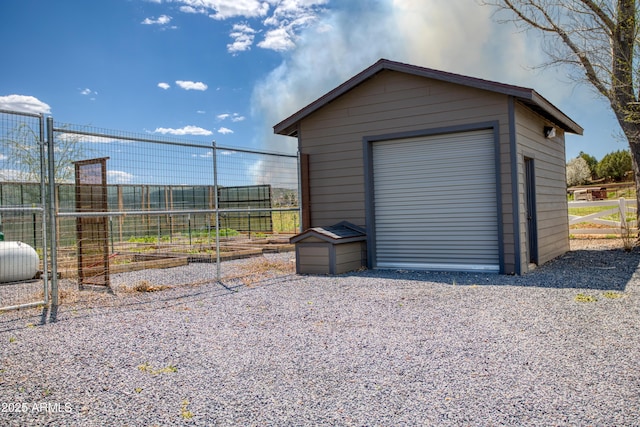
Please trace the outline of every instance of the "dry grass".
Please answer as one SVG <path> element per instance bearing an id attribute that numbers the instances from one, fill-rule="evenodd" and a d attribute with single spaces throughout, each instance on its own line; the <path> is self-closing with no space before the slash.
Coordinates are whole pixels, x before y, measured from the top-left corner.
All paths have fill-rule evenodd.
<path id="1" fill-rule="evenodd" d="M 627 252 L 630 252 L 636 246 L 637 237 L 632 233 L 631 228 L 628 222 L 621 223 L 621 237 L 623 249 Z"/>
<path id="2" fill-rule="evenodd" d="M 111 288 L 106 287 L 92 287 L 83 289 L 79 289 L 76 283 L 71 285 L 63 284 L 59 284 L 58 297 L 59 304 L 67 304 L 88 303 L 97 304 L 106 303 L 112 299 L 115 295 L 111 292 Z"/>
<path id="3" fill-rule="evenodd" d="M 141 280 L 127 284 L 116 285 L 110 288 L 105 286 L 86 286 L 81 290 L 75 281 L 64 280 L 59 283 L 58 296 L 59 304 L 70 305 L 80 304 L 105 305 L 113 304 L 118 300 L 118 296 L 122 296 L 158 292 L 169 289 L 188 286 L 195 287 L 210 283 L 213 279 L 209 278 L 198 282 L 184 283 L 177 283 L 169 285 L 154 284 L 147 280 Z M 248 287 L 254 287 L 267 280 L 282 276 L 295 274 L 295 261 L 292 255 L 291 259 L 276 261 L 263 257 L 249 258 L 237 267 L 233 275 L 223 276 L 223 281 L 231 281 L 236 280 Z M 43 299 L 44 295 L 42 291 L 36 291 L 31 299 Z"/>
<path id="4" fill-rule="evenodd" d="M 295 263 L 293 260 L 283 261 L 272 261 L 262 257 L 251 259 L 241 267 L 241 271 L 237 275 L 223 277 L 225 280 L 240 279 L 244 285 L 249 287 L 257 285 L 260 281 L 281 275 L 295 274 Z"/>
<path id="5" fill-rule="evenodd" d="M 127 292 L 140 292 L 138 293 L 155 292 L 160 291 L 171 288 L 171 286 L 165 285 L 154 285 L 146 280 L 142 280 L 134 284 L 131 288 L 125 287 L 124 291 Z"/>

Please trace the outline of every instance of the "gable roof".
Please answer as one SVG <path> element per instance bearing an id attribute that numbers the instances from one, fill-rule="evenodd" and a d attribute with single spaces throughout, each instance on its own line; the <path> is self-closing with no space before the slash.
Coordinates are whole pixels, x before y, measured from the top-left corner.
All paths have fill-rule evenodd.
<path id="1" fill-rule="evenodd" d="M 531 109 L 547 119 L 566 132 L 582 135 L 584 129 L 539 94 L 533 89 L 517 86 L 431 69 L 384 59 L 380 59 L 374 64 L 316 100 L 274 126 L 274 133 L 287 136 L 297 136 L 297 124 L 306 117 L 384 70 L 390 70 L 474 88 L 502 94 L 514 97 Z"/>
<path id="2" fill-rule="evenodd" d="M 362 241 L 366 239 L 366 231 L 362 228 L 346 221 L 343 221 L 330 227 L 319 227 L 311 228 L 297 235 L 290 238 L 290 243 L 295 243 L 310 237 L 314 237 L 330 243 L 348 243 L 358 241 Z"/>

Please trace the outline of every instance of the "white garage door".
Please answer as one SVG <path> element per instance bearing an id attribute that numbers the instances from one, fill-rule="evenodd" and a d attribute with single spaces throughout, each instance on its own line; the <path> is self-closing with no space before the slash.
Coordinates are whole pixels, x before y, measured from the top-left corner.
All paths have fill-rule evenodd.
<path id="1" fill-rule="evenodd" d="M 451 134 L 376 142 L 372 145 L 376 243 L 374 248 L 376 257 L 375 267 L 463 271 L 499 271 L 499 253 L 494 136 L 492 129 Z"/>

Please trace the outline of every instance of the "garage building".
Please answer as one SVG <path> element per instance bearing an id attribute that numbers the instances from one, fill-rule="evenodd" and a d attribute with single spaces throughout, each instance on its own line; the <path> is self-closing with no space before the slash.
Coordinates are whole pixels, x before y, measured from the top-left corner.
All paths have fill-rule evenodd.
<path id="1" fill-rule="evenodd" d="M 568 251 L 569 243 L 565 169 L 565 133 L 582 134 L 583 129 L 534 90 L 382 59 L 273 127 L 275 133 L 297 138 L 300 155 L 303 211 L 302 228 L 327 227 L 346 221 L 366 229 L 366 262 L 368 268 L 378 268 L 497 272 L 507 274 L 522 274 Z"/>

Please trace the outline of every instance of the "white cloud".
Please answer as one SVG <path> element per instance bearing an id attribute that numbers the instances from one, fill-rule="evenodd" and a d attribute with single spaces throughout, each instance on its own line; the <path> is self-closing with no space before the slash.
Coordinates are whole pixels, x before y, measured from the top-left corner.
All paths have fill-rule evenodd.
<path id="1" fill-rule="evenodd" d="M 187 90 L 194 90 L 203 91 L 207 90 L 208 86 L 204 83 L 200 82 L 187 81 L 177 80 L 175 83 L 181 88 Z"/>
<path id="2" fill-rule="evenodd" d="M 401 59 L 414 64 L 472 76 L 518 84 L 532 75 L 526 65 L 539 63 L 540 51 L 538 46 L 528 45 L 525 33 L 516 34 L 512 26 L 498 25 L 492 18 L 495 8 L 473 4 L 468 5 L 446 0 L 430 0 L 423 5 L 418 5 L 412 0 L 392 0 L 393 11 L 385 25 L 395 28 L 395 38 L 405 41 L 407 48 Z"/>
<path id="3" fill-rule="evenodd" d="M 214 19 L 221 20 L 236 17 L 255 18 L 265 16 L 269 10 L 269 3 L 257 0 L 181 0 L 188 3 L 199 2 L 214 11 L 209 16 Z"/>
<path id="4" fill-rule="evenodd" d="M 233 43 L 227 44 L 227 49 L 229 53 L 235 53 L 244 51 L 249 50 L 254 40 L 256 31 L 249 26 L 245 24 L 235 24 L 232 29 L 230 36 L 234 40 Z"/>
<path id="5" fill-rule="evenodd" d="M 125 184 L 130 183 L 134 180 L 134 175 L 123 171 L 111 170 L 107 170 L 107 182 L 111 184 Z"/>
<path id="6" fill-rule="evenodd" d="M 95 95 L 99 94 L 95 91 L 90 90 L 92 89 L 86 88 L 84 89 L 80 89 L 80 94 L 84 96 L 88 96 L 90 100 L 94 101 L 96 99 Z"/>
<path id="7" fill-rule="evenodd" d="M 189 125 L 179 129 L 167 128 L 157 128 L 152 132 L 157 133 L 175 135 L 181 136 L 186 135 L 198 135 L 205 136 L 212 135 L 214 132 L 195 126 Z"/>
<path id="8" fill-rule="evenodd" d="M 291 34 L 287 28 L 282 27 L 277 29 L 268 31 L 265 36 L 264 40 L 258 43 L 257 45 L 262 48 L 267 49 L 278 51 L 286 51 L 294 48 L 295 44 L 293 41 L 293 34 Z"/>
<path id="9" fill-rule="evenodd" d="M 97 95 L 97 92 L 92 90 L 88 88 L 84 88 L 86 89 L 78 89 L 80 90 L 80 94 L 84 96 L 88 96 L 91 101 L 93 101 L 96 99 L 95 95 Z"/>
<path id="10" fill-rule="evenodd" d="M 195 7 L 187 5 L 188 6 L 181 6 L 179 9 L 181 12 L 195 14 L 205 14 L 207 13 L 207 9 L 202 7 Z"/>
<path id="11" fill-rule="evenodd" d="M 118 142 L 122 140 L 115 138 L 98 136 L 88 135 L 81 135 L 73 133 L 63 133 L 56 134 L 56 139 L 63 142 L 71 141 L 72 142 L 102 143 L 109 143 Z"/>
<path id="12" fill-rule="evenodd" d="M 316 23 L 320 18 L 324 10 L 322 6 L 328 3 L 328 0 L 290 0 L 278 2 L 272 14 L 264 20 L 264 24 L 275 28 L 267 31 L 263 40 L 257 44 L 259 47 L 278 51 L 287 51 L 295 48 L 298 35 L 300 32 Z"/>
<path id="13" fill-rule="evenodd" d="M 220 127 L 217 131 L 218 133 L 223 134 L 233 134 L 234 132 L 234 131 L 225 127 Z"/>
<path id="14" fill-rule="evenodd" d="M 213 150 L 209 150 L 204 154 L 193 154 L 192 157 L 208 158 L 212 158 L 213 156 Z M 223 150 L 219 150 L 218 148 L 217 153 L 219 155 L 225 155 L 223 156 L 231 155 L 235 153 L 235 151 Z"/>
<path id="15" fill-rule="evenodd" d="M 212 158 L 213 156 L 213 150 L 209 150 L 204 154 L 193 154 L 192 157 L 208 158 Z"/>
<path id="16" fill-rule="evenodd" d="M 7 158 L 7 156 L 1 153 L 0 154 L 0 160 L 6 160 Z"/>
<path id="17" fill-rule="evenodd" d="M 292 25 L 293 26 L 302 26 L 316 19 L 318 15 L 322 10 L 321 6 L 327 4 L 328 0 L 291 0 L 279 2 L 270 16 L 264 20 L 265 25 L 280 26 Z"/>
<path id="18" fill-rule="evenodd" d="M 317 22 L 320 14 L 324 11 L 323 6 L 329 3 L 329 0 L 173 0 L 182 4 L 179 8 L 182 13 L 197 14 L 207 14 L 211 18 L 218 20 L 224 20 L 234 18 L 242 18 L 249 19 L 264 18 L 262 24 L 269 29 L 265 33 L 265 37 L 258 45 L 259 47 L 278 51 L 292 50 L 296 44 L 296 38 L 299 32 Z M 260 32 L 245 23 L 235 23 L 229 36 L 234 40 L 227 45 L 228 53 L 235 54 L 249 50 L 254 43 L 255 35 Z"/>
<path id="19" fill-rule="evenodd" d="M 161 82 L 157 84 L 158 87 L 162 89 L 166 90 L 170 88 L 170 85 L 168 83 L 164 82 Z"/>
<path id="20" fill-rule="evenodd" d="M 13 95 L 0 96 L 0 109 L 30 113 L 41 114 L 51 114 L 51 107 L 47 104 L 32 96 L 21 95 L 11 94 Z"/>
<path id="21" fill-rule="evenodd" d="M 228 113 L 224 113 L 216 116 L 217 119 L 221 120 L 225 120 L 229 119 L 233 122 L 240 122 L 245 120 L 246 118 L 243 116 L 237 113 L 230 114 Z"/>
<path id="22" fill-rule="evenodd" d="M 221 20 L 240 17 L 249 18 L 257 18 L 266 16 L 270 8 L 269 2 L 274 2 L 274 0 L 263 1 L 257 0 L 174 0 L 182 5 L 179 10 L 186 13 L 191 13 L 208 14 L 212 19 Z"/>
<path id="23" fill-rule="evenodd" d="M 146 25 L 165 25 L 169 23 L 172 19 L 172 17 L 166 15 L 162 15 L 156 19 L 150 18 L 145 18 L 141 23 L 141 24 Z"/>

